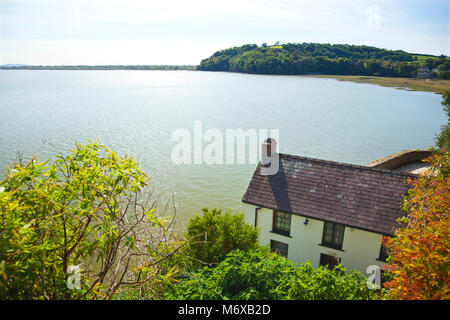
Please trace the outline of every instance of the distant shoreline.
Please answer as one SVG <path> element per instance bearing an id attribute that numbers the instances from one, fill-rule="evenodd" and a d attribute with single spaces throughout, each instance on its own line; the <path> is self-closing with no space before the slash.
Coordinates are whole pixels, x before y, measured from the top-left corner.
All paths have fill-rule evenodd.
<path id="1" fill-rule="evenodd" d="M 348 81 L 360 83 L 365 83 L 378 85 L 388 87 L 393 87 L 400 90 L 413 91 L 418 91 L 433 92 L 439 94 L 443 94 L 446 90 L 450 90 L 450 80 L 434 79 L 424 79 L 410 78 L 390 77 L 364 76 L 341 75 L 304 75 L 309 77 L 326 78 L 330 78 L 335 79 L 341 81 Z"/>
<path id="2" fill-rule="evenodd" d="M 26 66 L 0 66 L 0 70 L 195 70 L 197 66 L 193 65 L 97 65 L 93 66 L 85 65 L 78 65 L 48 66 Z"/>

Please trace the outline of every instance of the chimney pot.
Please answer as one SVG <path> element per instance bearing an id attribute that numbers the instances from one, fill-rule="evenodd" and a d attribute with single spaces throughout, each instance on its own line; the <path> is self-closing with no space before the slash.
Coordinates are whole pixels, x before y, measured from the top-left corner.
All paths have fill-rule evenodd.
<path id="1" fill-rule="evenodd" d="M 272 151 L 272 149 L 275 154 L 276 150 L 276 140 L 272 138 L 267 138 L 262 145 L 262 161 L 263 165 L 268 165 L 271 163 Z"/>

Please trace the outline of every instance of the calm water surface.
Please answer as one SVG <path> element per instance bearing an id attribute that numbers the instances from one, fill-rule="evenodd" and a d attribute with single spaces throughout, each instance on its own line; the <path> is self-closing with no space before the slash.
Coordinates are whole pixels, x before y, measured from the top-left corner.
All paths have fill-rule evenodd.
<path id="1" fill-rule="evenodd" d="M 62 149 L 72 148 L 75 141 L 85 142 L 98 137 L 100 142 L 121 153 L 136 156 L 145 172 L 151 177 L 154 190 L 163 196 L 175 195 L 180 221 L 185 222 L 205 206 L 241 211 L 241 199 L 255 168 L 254 164 L 238 165 L 174 165 L 169 154 L 177 143 L 170 141 L 174 129 L 183 128 L 193 132 L 194 121 L 203 120 L 203 129 L 216 128 L 225 133 L 225 129 L 268 129 L 275 128 L 280 130 L 280 152 L 357 164 L 363 164 L 404 149 L 427 148 L 434 144 L 434 137 L 446 120 L 441 104 L 441 96 L 433 93 L 403 91 L 374 85 L 339 81 L 332 79 L 290 76 L 272 76 L 186 71 L 72 71 L 0 70 L 0 166 L 1 170 L 17 158 L 17 150 L 27 159 L 36 153 L 41 161 L 55 155 L 58 151 L 44 141 L 48 141 Z"/>

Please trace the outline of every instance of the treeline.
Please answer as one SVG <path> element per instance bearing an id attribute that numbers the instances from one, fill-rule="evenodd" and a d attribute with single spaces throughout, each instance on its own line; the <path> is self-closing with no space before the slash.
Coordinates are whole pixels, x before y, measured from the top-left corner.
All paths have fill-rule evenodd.
<path id="1" fill-rule="evenodd" d="M 41 66 L 43 65 L 35 66 L 29 66 L 25 65 L 23 66 L 0 66 L 0 69 L 9 69 L 20 70 L 24 69 L 31 70 L 29 69 L 44 70 L 195 70 L 196 67 L 192 65 L 92 65 L 72 65 L 50 66 Z"/>
<path id="2" fill-rule="evenodd" d="M 440 58 L 428 58 L 423 62 L 424 66 L 428 68 L 432 72 L 433 76 L 442 79 L 450 79 L 450 61 L 447 57 L 443 56 L 438 57 Z"/>
<path id="3" fill-rule="evenodd" d="M 339 44 L 322 44 L 312 43 L 276 45 L 272 46 L 251 44 L 219 51 L 215 53 L 209 58 L 202 60 L 197 69 L 208 71 L 224 71 L 263 74 L 281 74 L 288 75 L 317 73 L 322 74 L 349 75 L 384 76 L 397 77 L 416 77 L 418 68 L 424 66 L 424 62 L 418 60 L 416 55 L 399 50 L 387 50 L 374 47 Z M 434 68 L 444 63 L 443 70 L 447 70 L 449 61 L 444 57 L 432 57 L 426 60 L 427 64 Z"/>

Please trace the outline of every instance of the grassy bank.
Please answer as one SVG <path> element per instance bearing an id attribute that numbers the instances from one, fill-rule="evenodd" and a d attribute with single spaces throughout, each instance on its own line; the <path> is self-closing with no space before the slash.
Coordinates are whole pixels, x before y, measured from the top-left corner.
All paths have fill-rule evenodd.
<path id="1" fill-rule="evenodd" d="M 379 85 L 389 87 L 394 87 L 398 89 L 406 90 L 411 91 L 423 91 L 434 92 L 440 94 L 447 90 L 450 90 L 450 80 L 440 80 L 407 78 L 387 77 L 361 76 L 351 76 L 329 75 L 311 75 L 311 77 L 331 78 L 343 81 L 349 81 L 361 83 L 367 83 Z"/>

